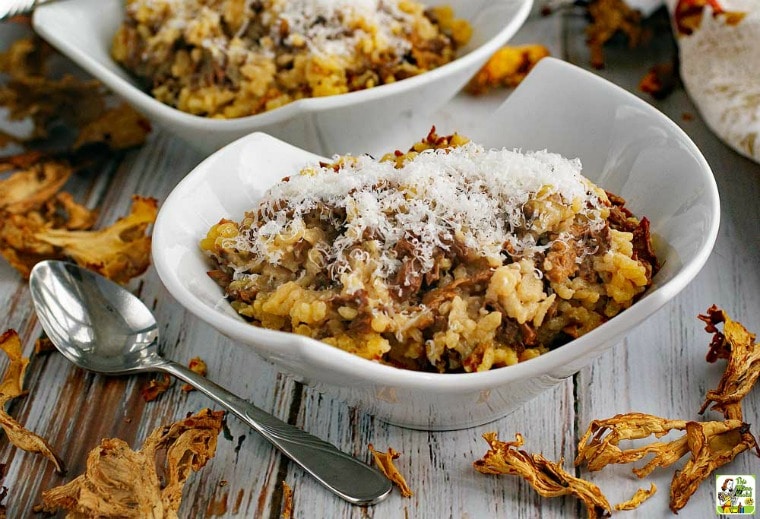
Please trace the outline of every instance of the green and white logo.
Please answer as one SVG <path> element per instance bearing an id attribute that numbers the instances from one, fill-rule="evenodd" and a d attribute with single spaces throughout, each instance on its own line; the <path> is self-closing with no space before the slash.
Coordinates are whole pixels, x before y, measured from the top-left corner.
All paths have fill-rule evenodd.
<path id="1" fill-rule="evenodd" d="M 755 513 L 756 509 L 756 480 L 754 475 L 718 475 L 716 478 L 716 512 L 720 514 L 751 515 Z"/>

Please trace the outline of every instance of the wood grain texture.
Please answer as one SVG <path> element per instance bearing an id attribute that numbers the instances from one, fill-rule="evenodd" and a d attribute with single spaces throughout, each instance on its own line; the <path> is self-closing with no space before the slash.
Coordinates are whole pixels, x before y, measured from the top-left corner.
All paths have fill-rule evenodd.
<path id="1" fill-rule="evenodd" d="M 706 390 L 716 386 L 723 367 L 704 362 L 709 337 L 695 316 L 715 302 L 752 330 L 760 332 L 760 227 L 757 222 L 757 202 L 760 198 L 760 166 L 738 156 L 709 133 L 682 88 L 661 102 L 645 98 L 683 127 L 703 151 L 715 173 L 722 200 L 722 222 L 717 246 L 702 272 L 681 294 L 632 332 L 626 340 L 584 370 L 497 422 L 466 430 L 449 432 L 414 431 L 388 425 L 279 374 L 273 367 L 182 310 L 161 285 L 153 268 L 129 287 L 154 310 L 161 324 L 162 354 L 183 364 L 198 354 L 208 363 L 209 378 L 282 418 L 369 462 L 368 443 L 379 449 L 394 448 L 402 454 L 396 462 L 415 494 L 407 500 L 395 492 L 385 502 L 370 508 L 352 507 L 329 493 L 232 416 L 213 460 L 187 483 L 180 517 L 280 517 L 283 480 L 294 489 L 293 518 L 362 518 L 481 518 L 485 517 L 556 518 L 583 516 L 582 508 L 575 499 L 544 500 L 517 478 L 486 476 L 473 471 L 471 464 L 488 450 L 481 434 L 496 430 L 502 439 L 512 439 L 518 431 L 525 436 L 527 450 L 541 452 L 551 459 L 565 458 L 565 468 L 597 482 L 613 504 L 626 499 L 653 480 L 660 492 L 637 511 L 625 513 L 625 517 L 671 517 L 666 504 L 671 471 L 660 471 L 644 482 L 632 476 L 629 466 L 611 467 L 594 474 L 571 468 L 578 440 L 590 420 L 634 410 L 675 418 L 695 419 Z M 118 436 L 137 448 L 153 428 L 211 404 L 199 392 L 181 393 L 178 384 L 154 403 L 144 403 L 138 390 L 150 377 L 106 378 L 82 372 L 54 353 L 34 357 L 26 379 L 30 394 L 10 404 L 10 413 L 31 429 L 47 437 L 69 466 L 69 476 L 58 476 L 44 458 L 19 452 L 0 439 L 0 461 L 8 465 L 3 485 L 8 487 L 8 517 L 27 517 L 45 489 L 63 483 L 83 471 L 86 454 L 104 437 Z M 203 158 L 177 139 L 156 130 L 145 147 L 130 153 L 101 175 L 76 179 L 70 188 L 82 201 L 102 207 L 100 219 L 104 225 L 127 213 L 133 192 L 164 199 L 175 184 Z M 519 43 L 540 42 L 549 46 L 552 54 L 585 67 L 589 59 L 583 31 L 586 23 L 579 11 L 569 11 L 542 18 L 536 10 L 515 39 Z M 672 58 L 674 50 L 672 39 L 660 36 L 643 49 L 631 50 L 617 40 L 607 49 L 608 68 L 597 73 L 634 92 L 640 78 L 652 64 Z M 0 329 L 15 328 L 22 337 L 27 355 L 40 332 L 25 283 L 4 263 L 0 265 Z M 461 95 L 429 121 L 416 121 L 421 132 L 432 121 L 444 129 L 466 133 L 503 100 L 507 93 L 498 92 L 476 100 Z M 701 487 L 681 514 L 687 518 L 713 518 L 712 478 Z M 744 455 L 722 472 L 758 474 L 758 458 Z M 745 402 L 746 421 L 759 424 L 760 393 L 757 389 Z"/>

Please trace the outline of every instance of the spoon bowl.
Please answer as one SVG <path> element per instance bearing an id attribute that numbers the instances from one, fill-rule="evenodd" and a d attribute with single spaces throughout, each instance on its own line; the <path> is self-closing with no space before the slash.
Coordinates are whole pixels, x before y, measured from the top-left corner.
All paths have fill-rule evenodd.
<path id="1" fill-rule="evenodd" d="M 67 359 L 84 369 L 106 374 L 119 375 L 141 372 L 152 369 L 153 365 L 163 361 L 158 354 L 158 326 L 154 316 L 141 300 L 122 287 L 89 270 L 82 269 L 71 263 L 55 261 L 44 261 L 36 266 L 30 278 L 31 295 L 39 318 L 49 338 Z"/>
<path id="2" fill-rule="evenodd" d="M 353 504 L 366 505 L 377 503 L 386 497 L 392 488 L 390 481 L 376 469 L 339 450 L 335 446 L 286 423 L 183 366 L 160 356 L 158 352 L 159 331 L 155 317 L 142 301 L 123 287 L 91 271 L 67 262 L 49 260 L 38 263 L 31 272 L 29 283 L 32 300 L 42 326 L 51 341 L 68 360 L 85 370 L 112 375 L 156 371 L 168 373 L 190 384 L 245 422 L 334 493 Z"/>

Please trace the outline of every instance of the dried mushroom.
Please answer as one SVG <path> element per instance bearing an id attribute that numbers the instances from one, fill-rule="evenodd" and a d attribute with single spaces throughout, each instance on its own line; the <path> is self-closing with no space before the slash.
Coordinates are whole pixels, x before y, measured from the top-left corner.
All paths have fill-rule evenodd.
<path id="1" fill-rule="evenodd" d="M 719 359 L 727 359 L 726 367 L 717 388 L 707 392 L 705 401 L 699 413 L 703 414 L 712 403 L 711 409 L 722 413 L 726 419 L 742 420 L 742 412 L 741 401 L 754 386 L 760 376 L 760 347 L 756 346 L 755 335 L 751 333 L 740 323 L 731 319 L 724 311 L 714 305 L 698 318 L 706 323 L 705 330 L 713 336 L 707 356 L 707 362 L 714 362 Z M 723 323 L 722 333 L 717 327 Z"/>
<path id="2" fill-rule="evenodd" d="M 641 91 L 649 94 L 655 99 L 661 100 L 667 97 L 675 88 L 678 82 L 678 75 L 676 68 L 672 62 L 655 64 L 640 81 L 638 86 Z"/>
<path id="3" fill-rule="evenodd" d="M 23 214 L 33 210 L 39 210 L 60 191 L 71 175 L 73 171 L 69 165 L 58 161 L 35 162 L 24 170 L 16 172 L 0 182 L 0 209 L 11 214 Z"/>
<path id="4" fill-rule="evenodd" d="M 54 351 L 57 351 L 57 349 L 50 339 L 47 337 L 40 337 L 35 341 L 34 348 L 34 354 L 38 355 Z"/>
<path id="5" fill-rule="evenodd" d="M 23 389 L 23 380 L 29 359 L 22 356 L 22 347 L 17 332 L 13 330 L 8 330 L 0 336 L 0 347 L 11 361 L 0 384 L 0 426 L 5 432 L 11 444 L 25 451 L 41 454 L 51 461 L 59 473 L 64 473 L 65 469 L 62 462 L 45 439 L 25 428 L 5 412 L 5 404 L 12 399 L 27 394 Z"/>
<path id="6" fill-rule="evenodd" d="M 632 497 L 632 498 L 624 502 L 619 503 L 614 507 L 616 511 L 628 510 L 632 510 L 637 508 L 645 501 L 655 494 L 657 490 L 656 485 L 652 483 L 649 489 L 638 489 Z"/>
<path id="7" fill-rule="evenodd" d="M 139 391 L 145 402 L 150 402 L 155 400 L 169 389 L 173 383 L 173 379 L 167 374 L 160 374 L 157 378 L 153 378 L 146 383 Z"/>
<path id="8" fill-rule="evenodd" d="M 62 189 L 75 172 L 103 165 L 111 154 L 109 150 L 119 150 L 141 144 L 150 130 L 149 122 L 126 105 L 107 108 L 105 91 L 97 81 L 70 76 L 52 77 L 47 62 L 56 52 L 37 37 L 16 40 L 0 57 L 0 72 L 7 76 L 0 86 L 0 107 L 6 108 L 10 120 L 30 119 L 34 128 L 28 136 L 0 134 L 0 145 L 15 143 L 30 148 L 21 154 L 0 158 L 0 254 L 26 278 L 35 264 L 46 259 L 72 259 L 83 266 L 97 271 L 118 282 L 125 282 L 145 271 L 150 262 L 150 239 L 144 232 L 155 219 L 156 201 L 148 198 L 134 198 L 132 215 L 119 221 L 110 230 L 90 231 L 96 222 L 97 212 L 78 203 Z M 52 128 L 62 127 L 75 133 L 70 146 L 57 134 L 46 141 Z"/>
<path id="9" fill-rule="evenodd" d="M 195 373 L 201 376 L 205 377 L 207 374 L 207 366 L 205 362 L 199 357 L 194 357 L 189 361 L 188 368 Z M 181 389 L 184 392 L 189 392 L 194 390 L 193 386 L 189 384 L 184 384 Z"/>
<path id="10" fill-rule="evenodd" d="M 145 140 L 147 134 L 151 128 L 149 121 L 133 109 L 127 104 L 122 104 L 114 108 L 106 110 L 95 118 L 82 126 L 73 147 L 78 149 L 89 144 L 104 143 L 112 150 L 125 149 L 141 145 Z"/>
<path id="11" fill-rule="evenodd" d="M 686 441 L 682 438 L 668 442 L 655 442 L 642 447 L 623 450 L 618 445 L 621 440 L 633 440 L 646 438 L 652 435 L 659 438 L 674 430 L 685 431 L 687 420 L 670 420 L 643 413 L 620 414 L 608 419 L 592 421 L 579 443 L 576 458 L 574 464 L 578 466 L 585 463 L 589 470 L 597 471 L 610 464 L 622 464 L 635 462 L 651 454 L 653 458 L 641 469 L 634 469 L 634 473 L 641 478 L 649 474 L 657 467 L 667 467 L 675 462 L 688 452 Z"/>
<path id="12" fill-rule="evenodd" d="M 624 0 L 596 0 L 589 3 L 588 12 L 592 19 L 592 23 L 586 28 L 587 42 L 591 54 L 590 59 L 591 65 L 595 68 L 600 69 L 604 67 L 604 58 L 603 45 L 619 32 L 627 36 L 629 48 L 635 48 L 640 44 L 644 35 L 641 24 L 642 17 L 639 11 L 630 7 Z"/>
<path id="13" fill-rule="evenodd" d="M 683 468 L 675 471 L 670 488 L 670 508 L 675 514 L 685 506 L 700 484 L 717 469 L 732 461 L 742 452 L 752 450 L 760 457 L 760 448 L 749 427 L 742 419 L 742 399 L 749 393 L 760 375 L 760 348 L 755 348 L 755 336 L 713 304 L 699 319 L 706 323 L 706 331 L 713 334 L 707 357 L 708 362 L 727 359 L 726 369 L 717 389 L 708 391 L 700 415 L 712 404 L 712 409 L 723 413 L 725 420 L 703 422 L 667 419 L 644 413 L 632 412 L 601 420 L 593 420 L 579 442 L 575 465 L 586 465 L 589 470 L 598 471 L 610 464 L 632 463 L 650 457 L 645 465 L 632 471 L 641 479 L 657 468 L 667 467 L 688 456 Z M 580 486 L 576 493 L 569 490 L 576 479 L 563 472 L 560 466 L 547 462 L 543 457 L 515 449 L 524 443 L 519 433 L 515 442 L 499 443 L 494 432 L 483 435 L 492 447 L 484 458 L 475 462 L 476 469 L 485 473 L 522 475 L 542 495 L 548 497 L 572 493 L 583 499 L 591 518 L 609 509 L 604 498 L 595 486 Z M 630 500 L 617 504 L 614 510 L 632 510 L 657 492 L 654 483 L 649 489 L 639 489 Z M 669 434 L 675 435 L 668 441 L 654 441 L 641 447 L 621 448 L 620 442 L 653 437 L 658 440 Z"/>
<path id="14" fill-rule="evenodd" d="M 145 271 L 149 265 L 151 239 L 145 232 L 155 220 L 158 202 L 154 199 L 134 196 L 130 214 L 109 227 L 98 231 L 91 231 L 98 213 L 75 202 L 69 193 L 59 191 L 73 171 L 67 164 L 55 161 L 47 161 L 32 165 L 29 169 L 16 172 L 4 179 L 0 179 L 0 254 L 26 278 L 36 263 L 45 259 L 72 259 L 82 266 L 95 270 L 115 281 L 123 283 Z"/>
<path id="15" fill-rule="evenodd" d="M 701 482 L 708 478 L 713 471 L 730 462 L 740 453 L 746 450 L 754 449 L 760 457 L 760 450 L 754 438 L 749 432 L 749 425 L 737 420 L 727 420 L 723 422 L 688 422 L 686 426 L 686 438 L 691 456 L 682 469 L 676 472 L 671 483 L 670 494 L 670 509 L 675 513 L 684 507 Z"/>
<path id="16" fill-rule="evenodd" d="M 215 454 L 218 435 L 222 428 L 224 412 L 205 410 L 166 426 L 156 428 L 145 441 L 141 449 L 134 451 L 123 440 L 112 438 L 102 440 L 99 446 L 90 451 L 87 459 L 85 473 L 66 484 L 44 491 L 42 496 L 43 502 L 36 510 L 53 514 L 60 509 L 68 511 L 68 517 L 176 518 L 181 504 L 182 490 L 191 473 L 200 470 Z M 157 464 L 161 467 L 161 472 L 157 471 Z"/>
<path id="17" fill-rule="evenodd" d="M 413 494 L 404 477 L 398 470 L 392 460 L 399 458 L 400 454 L 392 448 L 388 449 L 387 453 L 380 452 L 375 449 L 371 443 L 368 447 L 373 457 L 376 464 L 382 473 L 391 481 L 398 486 L 403 497 L 411 497 Z"/>
<path id="18" fill-rule="evenodd" d="M 60 122 L 76 131 L 75 149 L 87 144 L 101 143 L 112 149 L 121 149 L 142 144 L 150 130 L 150 122 L 127 105 L 111 108 L 107 107 L 107 92 L 98 81 L 91 79 L 81 79 L 70 74 L 54 77 L 50 70 L 49 62 L 55 51 L 37 36 L 15 40 L 5 52 L 0 53 L 0 71 L 8 76 L 7 81 L 0 85 L 0 106 L 5 107 L 11 120 L 31 119 L 33 126 L 31 134 L 27 136 L 4 134 L 4 144 L 32 142 L 47 138 L 52 127 Z"/>
<path id="19" fill-rule="evenodd" d="M 541 59 L 550 55 L 549 51 L 545 46 L 538 44 L 515 46 L 505 46 L 496 51 L 470 81 L 466 88 L 467 93 L 478 95 L 482 94 L 494 88 L 503 87 L 512 88 L 517 86 L 527 75 L 530 71 Z"/>
<path id="20" fill-rule="evenodd" d="M 157 199 L 136 196 L 132 196 L 132 206 L 130 214 L 118 220 L 112 225 L 101 230 L 91 231 L 71 231 L 63 229 L 50 229 L 36 233 L 35 238 L 44 243 L 54 246 L 60 255 L 73 259 L 77 264 L 95 271 L 116 282 L 123 283 L 143 273 L 150 266 L 150 256 L 151 238 L 146 233 L 148 227 L 154 223 L 157 213 Z"/>
<path id="21" fill-rule="evenodd" d="M 523 477 L 542 497 L 557 497 L 567 495 L 573 495 L 582 501 L 590 519 L 610 516 L 611 506 L 599 488 L 595 484 L 571 475 L 562 468 L 563 459 L 556 463 L 550 461 L 539 454 L 531 454 L 517 448 L 524 444 L 522 435 L 518 433 L 514 442 L 500 442 L 495 432 L 483 434 L 491 449 L 482 458 L 474 462 L 475 469 L 486 474 L 508 474 Z"/>
<path id="22" fill-rule="evenodd" d="M 281 516 L 280 514 L 281 519 L 291 519 L 293 510 L 293 491 L 291 487 L 284 481 L 282 483 L 283 500 L 282 509 Z"/>

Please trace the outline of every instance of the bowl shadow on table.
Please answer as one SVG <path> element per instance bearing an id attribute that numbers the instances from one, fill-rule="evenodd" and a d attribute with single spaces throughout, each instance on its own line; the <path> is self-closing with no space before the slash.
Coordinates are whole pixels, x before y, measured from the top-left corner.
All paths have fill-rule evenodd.
<path id="1" fill-rule="evenodd" d="M 238 218 L 250 208 L 270 184 L 319 157 L 260 133 L 242 138 L 204 161 L 177 186 L 164 204 L 155 227 L 153 256 L 159 274 L 169 291 L 187 309 L 234 340 L 247 346 L 288 375 L 388 422 L 406 427 L 430 430 L 458 429 L 483 424 L 507 415 L 548 388 L 569 377 L 624 339 L 625 335 L 683 289 L 696 276 L 711 252 L 719 225 L 719 199 L 712 172 L 698 148 L 675 123 L 637 97 L 584 70 L 553 58 L 544 59 L 496 112 L 470 138 L 487 146 L 536 150 L 545 149 L 582 160 L 585 175 L 605 189 L 623 196 L 633 213 L 649 217 L 662 267 L 648 292 L 630 308 L 584 336 L 539 357 L 516 365 L 480 373 L 442 374 L 407 371 L 371 362 L 320 342 L 292 334 L 253 327 L 238 317 L 224 299 L 221 289 L 205 275 L 209 266 L 197 243 L 221 217 Z"/>
<path id="2" fill-rule="evenodd" d="M 36 31 L 54 46 L 157 124 L 186 141 L 201 152 L 208 154 L 240 137 L 255 131 L 265 132 L 305 149 L 326 155 L 349 152 L 362 153 L 367 143 L 392 134 L 411 120 L 428 116 L 451 99 L 498 48 L 506 43 L 524 23 L 532 7 L 532 0 L 449 0 L 421 1 L 427 5 L 450 5 L 458 17 L 466 19 L 473 28 L 473 37 L 454 61 L 428 72 L 397 82 L 336 96 L 302 99 L 265 113 L 234 119 L 212 119 L 183 112 L 160 102 L 144 91 L 133 78 L 110 57 L 111 40 L 123 18 L 123 0 L 68 0 L 64 2 L 54 2 L 38 7 L 34 13 L 33 24 Z"/>

